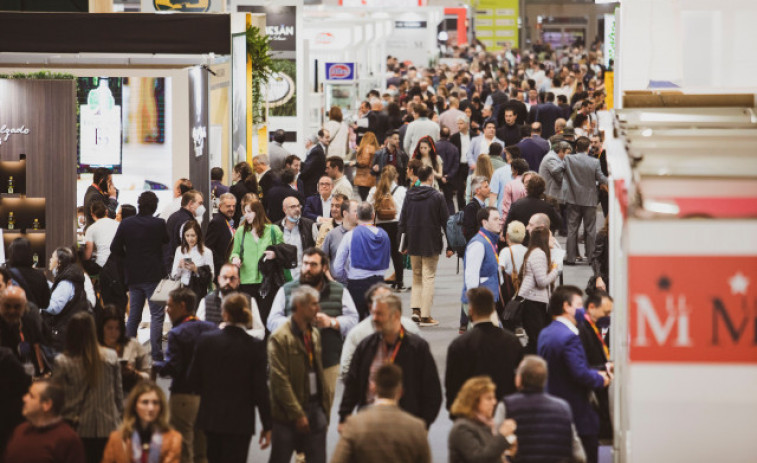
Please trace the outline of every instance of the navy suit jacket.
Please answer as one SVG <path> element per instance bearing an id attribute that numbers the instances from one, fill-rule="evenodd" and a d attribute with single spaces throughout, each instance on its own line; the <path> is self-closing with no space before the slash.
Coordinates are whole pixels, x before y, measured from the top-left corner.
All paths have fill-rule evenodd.
<path id="1" fill-rule="evenodd" d="M 559 118 L 563 117 L 563 110 L 553 103 L 542 103 L 535 106 L 532 105 L 529 116 L 529 122 L 539 121 L 542 125 L 542 137 L 547 140 L 555 134 L 555 121 Z"/>
<path id="2" fill-rule="evenodd" d="M 320 194 L 316 194 L 310 196 L 306 198 L 303 211 L 303 216 L 313 221 L 317 221 L 318 216 L 324 216 L 323 210 L 323 206 L 321 200 Z M 330 216 L 330 210 L 329 213 Z"/>
<path id="3" fill-rule="evenodd" d="M 548 326 L 541 331 L 538 341 L 538 354 L 546 360 L 548 365 L 548 374 L 547 393 L 559 397 L 567 401 L 571 408 L 578 435 L 599 435 L 599 416 L 588 400 L 591 390 L 603 388 L 603 379 L 596 370 L 590 368 L 580 337 L 558 320 L 554 320 Z"/>
<path id="4" fill-rule="evenodd" d="M 437 154 L 442 158 L 443 166 L 443 175 L 449 179 L 455 176 L 459 167 L 460 157 L 459 149 L 448 140 L 439 140 L 436 144 Z"/>
<path id="5" fill-rule="evenodd" d="M 530 137 L 521 140 L 517 145 L 520 149 L 522 157 L 528 162 L 530 170 L 538 172 L 540 164 L 545 155 L 549 152 L 549 145 L 545 146 L 535 139 Z"/>

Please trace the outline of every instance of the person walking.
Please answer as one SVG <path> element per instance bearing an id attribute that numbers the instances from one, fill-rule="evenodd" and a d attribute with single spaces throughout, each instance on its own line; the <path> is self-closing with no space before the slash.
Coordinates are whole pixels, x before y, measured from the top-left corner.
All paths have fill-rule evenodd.
<path id="1" fill-rule="evenodd" d="M 435 142 L 430 136 L 422 138 L 417 144 L 416 150 L 413 153 L 413 159 L 417 159 L 421 161 L 422 165 L 431 167 L 433 170 L 434 183 L 432 184 L 435 189 L 440 190 L 440 186 L 443 175 L 443 159 L 438 155 Z"/>
<path id="2" fill-rule="evenodd" d="M 450 141 L 457 149 L 460 155 L 458 170 L 453 182 L 456 193 L 458 210 L 462 210 L 466 205 L 464 194 L 468 175 L 470 171 L 468 163 L 468 155 L 471 143 L 471 137 L 469 125 L 469 120 L 467 116 L 463 114 L 462 116 L 458 116 L 456 122 L 458 131 L 450 137 Z"/>
<path id="3" fill-rule="evenodd" d="M 302 188 L 298 189 L 297 174 L 295 170 L 290 167 L 286 167 L 281 172 L 279 176 L 279 182 L 272 187 L 268 193 L 263 199 L 263 203 L 266 215 L 273 224 L 283 219 L 285 215 L 283 208 L 283 202 L 288 197 L 296 197 L 301 205 L 305 203 L 305 198 L 302 192 Z"/>
<path id="4" fill-rule="evenodd" d="M 345 234 L 357 226 L 357 210 L 359 201 L 353 200 L 343 201 L 340 207 L 342 219 L 342 223 L 336 226 L 325 235 L 321 248 L 327 256 L 329 262 L 333 262 L 336 258 L 337 252 L 343 238 Z M 340 281 L 341 283 L 346 284 L 346 281 Z"/>
<path id="5" fill-rule="evenodd" d="M 105 264 L 110 254 L 110 246 L 117 230 L 119 224 L 116 220 L 106 216 L 107 212 L 106 206 L 101 201 L 95 201 L 91 207 L 94 223 L 88 227 L 85 233 L 85 247 L 83 255 L 84 261 L 88 261 L 94 257 L 97 273 Z"/>
<path id="6" fill-rule="evenodd" d="M 390 165 L 394 166 L 398 173 L 398 184 L 405 185 L 407 180 L 406 175 L 409 159 L 408 155 L 402 150 L 399 133 L 397 130 L 391 130 L 387 135 L 384 147 L 378 150 L 374 157 L 374 162 L 372 168 L 372 174 L 377 177 L 380 177 L 385 166 Z"/>
<path id="7" fill-rule="evenodd" d="M 478 232 L 481 226 L 477 219 L 477 213 L 484 207 L 489 196 L 490 191 L 489 182 L 485 176 L 473 176 L 471 182 L 471 189 L 473 193 L 473 199 L 464 207 L 462 229 L 464 237 L 468 243 Z"/>
<path id="8" fill-rule="evenodd" d="M 443 168 L 442 176 L 439 181 L 441 190 L 447 203 L 450 215 L 455 213 L 453 201 L 455 185 L 455 180 L 460 163 L 460 153 L 458 149 L 454 144 L 450 142 L 450 130 L 444 126 L 440 132 L 440 138 L 436 145 L 437 154 L 440 158 Z"/>
<path id="9" fill-rule="evenodd" d="M 326 463 L 326 437 L 332 400 L 329 394 L 322 364 L 321 332 L 314 326 L 319 310 L 319 292 L 306 284 L 293 290 L 291 294 L 292 314 L 287 321 L 271 334 L 268 345 L 268 357 L 270 368 L 270 395 L 272 423 L 272 446 L 269 463 L 289 463 L 295 449 L 304 453 L 308 463 Z"/>
<path id="10" fill-rule="evenodd" d="M 232 293 L 224 298 L 222 305 L 222 315 L 225 327 L 219 331 L 208 332 L 199 338 L 188 375 L 189 381 L 200 394 L 200 406 L 195 426 L 204 432 L 207 440 L 207 455 L 209 463 L 246 463 L 251 439 L 255 432 L 255 422 L 256 408 L 260 415 L 263 428 L 259 438 L 260 449 L 266 449 L 270 443 L 271 417 L 269 392 L 266 380 L 267 364 L 265 343 L 248 335 L 245 328 L 253 321 L 248 297 L 241 293 Z"/>
<path id="11" fill-rule="evenodd" d="M 413 274 L 411 297 L 412 318 L 423 326 L 436 326 L 439 322 L 432 318 L 431 309 L 433 302 L 436 271 L 439 258 L 444 246 L 442 234 L 448 218 L 448 210 L 442 195 L 432 187 L 434 179 L 432 167 L 423 166 L 418 169 L 418 178 L 422 185 L 410 189 L 403 204 L 398 227 L 402 253 L 410 255 Z"/>
<path id="12" fill-rule="evenodd" d="M 319 226 L 324 223 L 328 222 L 331 218 L 330 214 L 331 210 L 333 183 L 332 179 L 329 176 L 325 175 L 319 179 L 318 186 L 318 194 L 306 198 L 302 215 L 315 223 Z"/>
<path id="13" fill-rule="evenodd" d="M 163 262 L 163 247 L 168 241 L 165 220 L 153 217 L 157 208 L 158 200 L 154 192 L 149 191 L 141 194 L 138 201 L 139 214 L 135 216 L 125 219 L 120 223 L 111 245 L 111 253 L 121 258 L 124 263 L 124 278 L 129 291 L 129 313 L 125 334 L 129 337 L 136 337 L 143 313 L 145 302 L 151 298 L 158 284 L 167 274 Z M 162 339 L 165 310 L 162 304 L 148 302 L 151 317 L 150 332 L 151 355 L 154 361 L 163 359 Z"/>
<path id="14" fill-rule="evenodd" d="M 203 244 L 202 230 L 199 223 L 194 220 L 189 220 L 184 224 L 180 246 L 176 248 L 171 273 L 172 277 L 179 280 L 183 286 L 190 288 L 195 294 L 197 302 L 207 294 L 207 289 L 214 279 L 213 266 L 213 255 L 211 250 Z"/>
<path id="15" fill-rule="evenodd" d="M 375 184 L 376 180 L 371 171 L 372 166 L 374 165 L 375 155 L 379 149 L 379 145 L 376 136 L 371 132 L 366 132 L 363 136 L 356 154 L 355 166 L 357 167 L 353 184 L 357 187 L 359 195 L 362 201 L 365 201 L 369 191 Z"/>
<path id="16" fill-rule="evenodd" d="M 223 299 L 227 296 L 233 293 L 237 293 L 240 285 L 239 270 L 237 266 L 227 262 L 221 268 L 217 279 L 218 282 L 215 290 L 211 292 L 200 301 L 196 314 L 198 319 L 210 322 L 219 327 L 223 322 L 222 312 L 221 308 Z M 265 335 L 265 327 L 262 320 L 256 300 L 248 294 L 243 292 L 239 292 L 247 298 L 252 317 L 249 324 L 245 326 L 247 333 L 251 336 L 262 340 Z"/>
<path id="17" fill-rule="evenodd" d="M 277 224 L 282 233 L 283 242 L 293 246 L 297 249 L 297 263 L 301 265 L 304 250 L 314 246 L 317 235 L 317 228 L 313 221 L 307 218 L 302 216 L 302 206 L 295 197 L 288 197 L 283 201 L 283 206 L 286 216 Z M 290 270 L 292 280 L 299 278 L 300 272 L 300 265 Z"/>
<path id="18" fill-rule="evenodd" d="M 331 140 L 329 131 L 325 129 L 320 129 L 317 133 L 317 142 L 310 150 L 301 166 L 300 177 L 304 185 L 304 189 L 303 193 L 306 198 L 317 193 L 317 184 L 319 179 L 325 174 L 326 166 L 326 153 Z"/>
<path id="19" fill-rule="evenodd" d="M 233 219 L 234 211 L 236 207 L 236 198 L 230 193 L 224 193 L 219 198 L 218 212 L 214 214 L 208 225 L 205 241 L 205 246 L 211 250 L 213 255 L 213 274 L 217 276 L 221 267 L 227 260 L 227 256 L 235 231 L 235 223 Z"/>
<path id="20" fill-rule="evenodd" d="M 258 188 L 257 179 L 249 163 L 245 161 L 241 161 L 234 166 L 232 170 L 232 179 L 235 183 L 231 186 L 229 191 L 234 195 L 237 201 L 233 217 L 234 223 L 238 224 L 243 214 L 241 203 L 243 199 L 246 195 L 252 193 L 258 195 Z"/>
<path id="21" fill-rule="evenodd" d="M 341 108 L 337 106 L 332 106 L 328 113 L 329 120 L 324 124 L 324 128 L 331 134 L 331 142 L 329 145 L 329 156 L 337 156 L 344 161 L 349 153 L 349 145 L 350 131 L 349 127 L 343 120 L 343 114 Z"/>
<path id="22" fill-rule="evenodd" d="M 411 106 L 411 110 L 413 114 L 413 120 L 407 127 L 403 142 L 403 148 L 406 153 L 415 153 L 417 145 L 421 139 L 428 136 L 434 141 L 438 140 L 440 135 L 440 129 L 439 124 L 429 119 L 429 110 L 425 104 L 418 103 Z"/>
<path id="23" fill-rule="evenodd" d="M 402 368 L 392 364 L 384 364 L 376 371 L 374 383 L 375 383 L 377 399 L 375 404 L 348 418 L 344 425 L 340 439 L 334 451 L 331 463 L 349 463 L 355 461 L 370 463 L 394 462 L 399 463 L 431 463 L 431 456 L 427 433 L 424 422 L 401 409 L 398 405 L 402 395 Z"/>
<path id="24" fill-rule="evenodd" d="M 270 161 L 270 168 L 275 171 L 278 171 L 284 168 L 285 159 L 291 154 L 283 146 L 286 140 L 286 132 L 280 128 L 273 133 L 273 140 L 269 145 L 268 150 L 268 154 Z"/>
<path id="25" fill-rule="evenodd" d="M 83 201 L 84 213 L 87 228 L 95 222 L 92 216 L 92 205 L 96 202 L 100 202 L 107 208 L 107 216 L 112 219 L 115 219 L 117 204 L 118 192 L 113 183 L 112 178 L 112 170 L 105 167 L 99 167 L 94 170 L 92 183 L 86 190 Z"/>
<path id="26" fill-rule="evenodd" d="M 353 186 L 344 173 L 345 164 L 343 159 L 341 157 L 333 155 L 327 158 L 326 173 L 332 180 L 333 184 L 333 189 L 332 194 L 335 196 L 341 194 L 351 199 L 354 195 Z"/>
<path id="27" fill-rule="evenodd" d="M 111 433 L 104 452 L 102 463 L 130 463 L 135 462 L 180 463 L 182 436 L 169 425 L 169 415 L 168 404 L 163 390 L 156 384 L 149 381 L 145 381 L 137 386 L 128 397 L 124 412 L 124 419 L 119 429 Z"/>
<path id="28" fill-rule="evenodd" d="M 171 273 L 173 260 L 176 250 L 181 244 L 183 237 L 183 231 L 187 222 L 191 220 L 195 220 L 195 216 L 202 216 L 204 213 L 203 198 L 201 193 L 196 190 L 191 190 L 182 195 L 181 208 L 170 216 L 166 222 L 166 228 L 168 235 L 168 244 L 164 248 L 164 261 L 166 268 L 166 272 Z M 201 221 L 197 220 L 198 224 Z"/>
<path id="29" fill-rule="evenodd" d="M 74 315 L 69 321 L 64 352 L 56 357 L 53 380 L 60 384 L 64 391 L 65 401 L 61 414 L 65 420 L 75 424 L 76 431 L 81 438 L 84 446 L 87 463 L 97 463 L 101 461 L 108 437 L 120 424 L 123 410 L 123 395 L 120 370 L 116 353 L 98 345 L 94 318 L 86 312 L 81 312 Z"/>
<path id="30" fill-rule="evenodd" d="M 404 281 L 404 268 L 403 255 L 399 252 L 398 229 L 399 216 L 407 193 L 407 188 L 398 184 L 398 172 L 394 166 L 386 165 L 382 173 L 377 186 L 370 191 L 367 199 L 369 203 L 373 205 L 376 215 L 375 225 L 384 230 L 390 238 L 391 257 L 394 270 L 393 288 L 399 291 L 405 290 Z"/>

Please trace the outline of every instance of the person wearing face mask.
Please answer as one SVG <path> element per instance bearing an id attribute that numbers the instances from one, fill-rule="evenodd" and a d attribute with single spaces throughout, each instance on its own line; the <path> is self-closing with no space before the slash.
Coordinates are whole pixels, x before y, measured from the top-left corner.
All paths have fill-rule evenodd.
<path id="1" fill-rule="evenodd" d="M 208 321 L 220 326 L 224 322 L 221 308 L 223 300 L 226 296 L 238 291 L 240 285 L 239 270 L 237 266 L 230 263 L 226 263 L 219 269 L 217 289 L 209 294 L 200 301 L 196 315 L 198 319 Z M 249 294 L 239 292 L 247 298 L 252 317 L 252 328 L 246 330 L 249 335 L 259 339 L 263 339 L 265 334 L 265 328 L 262 321 L 257 303 Z"/>
<path id="2" fill-rule="evenodd" d="M 88 188 L 84 197 L 84 208 L 83 212 L 87 228 L 94 222 L 91 211 L 91 207 L 94 201 L 99 201 L 106 205 L 108 211 L 107 216 L 112 219 L 115 219 L 117 206 L 118 191 L 113 184 L 112 179 L 112 173 L 110 169 L 104 167 L 96 168 L 93 174 L 93 182 Z"/>
<path id="3" fill-rule="evenodd" d="M 296 197 L 287 197 L 283 203 L 283 208 L 286 215 L 284 219 L 277 224 L 283 233 L 283 242 L 291 245 L 297 247 L 297 262 L 301 263 L 304 250 L 316 245 L 313 237 L 317 237 L 317 229 L 313 221 L 302 216 L 302 207 Z M 299 266 L 291 271 L 291 275 L 293 279 L 299 278 L 300 271 Z"/>
<path id="4" fill-rule="evenodd" d="M 180 462 L 182 436 L 169 425 L 169 415 L 168 404 L 164 393 L 158 385 L 152 382 L 143 382 L 134 389 L 128 398 L 124 413 L 124 419 L 119 429 L 111 433 L 105 449 L 102 463 L 128 463 L 137 462 L 160 463 L 176 463 Z"/>
<path id="5" fill-rule="evenodd" d="M 181 245 L 176 248 L 171 274 L 173 278 L 180 279 L 181 283 L 195 292 L 198 301 L 206 295 L 208 286 L 213 279 L 213 253 L 203 242 L 202 231 L 199 223 L 193 220 L 189 220 L 183 225 Z"/>
<path id="6" fill-rule="evenodd" d="M 264 324 L 267 318 L 271 303 L 271 297 L 262 298 L 259 291 L 263 278 L 258 263 L 263 256 L 269 261 L 275 258 L 274 252 L 266 250 L 269 246 L 284 243 L 284 235 L 280 228 L 275 225 L 269 223 L 262 204 L 256 195 L 248 194 L 242 200 L 243 221 L 237 229 L 234 236 L 230 261 L 239 268 L 240 282 L 239 289 L 255 299 L 259 308 Z"/>
<path id="7" fill-rule="evenodd" d="M 170 273 L 172 269 L 173 258 L 177 247 L 179 246 L 182 240 L 183 230 L 185 223 L 190 220 L 195 220 L 196 215 L 202 216 L 205 210 L 203 203 L 203 196 L 198 190 L 190 190 L 182 195 L 181 208 L 170 216 L 166 223 L 166 228 L 169 240 L 168 245 L 164 247 L 164 264 L 166 271 Z"/>

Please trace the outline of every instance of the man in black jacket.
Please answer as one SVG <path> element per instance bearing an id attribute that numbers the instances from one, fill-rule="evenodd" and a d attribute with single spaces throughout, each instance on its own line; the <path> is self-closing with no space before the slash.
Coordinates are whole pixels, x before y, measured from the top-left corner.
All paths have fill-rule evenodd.
<path id="1" fill-rule="evenodd" d="M 157 208 L 158 200 L 154 192 L 148 191 L 141 194 L 138 200 L 139 214 L 121 221 L 111 244 L 111 254 L 124 258 L 125 282 L 129 290 L 130 310 L 126 328 L 127 337 L 136 337 L 145 302 L 151 297 L 160 280 L 167 275 L 162 260 L 162 248 L 168 242 L 165 221 L 153 216 Z M 162 360 L 162 330 L 165 314 L 163 305 L 150 302 L 151 323 L 150 332 L 152 359 Z"/>
<path id="2" fill-rule="evenodd" d="M 471 181 L 471 190 L 473 193 L 473 199 L 464 207 L 462 230 L 467 243 L 479 230 L 480 224 L 476 219 L 477 213 L 484 205 L 491 191 L 489 181 L 483 176 L 474 176 Z"/>
<path id="3" fill-rule="evenodd" d="M 459 149 L 449 141 L 450 137 L 450 129 L 443 126 L 440 130 L 440 140 L 436 142 L 436 149 L 437 153 L 442 160 L 443 172 L 443 176 L 439 183 L 445 199 L 449 213 L 454 215 L 455 211 L 452 199 L 454 194 L 454 180 L 457 174 L 460 162 L 460 154 Z"/>
<path id="4" fill-rule="evenodd" d="M 273 223 L 277 222 L 284 218 L 283 203 L 287 197 L 296 197 L 300 204 L 304 204 L 305 198 L 301 190 L 298 190 L 297 179 L 296 181 L 297 173 L 292 167 L 285 167 L 280 175 L 280 181 L 271 188 L 268 193 L 263 199 L 263 204 L 265 208 L 268 219 Z"/>
<path id="5" fill-rule="evenodd" d="M 443 196 L 432 186 L 434 181 L 433 170 L 430 166 L 423 166 L 418 169 L 418 179 L 422 184 L 408 190 L 401 212 L 398 227 L 398 237 L 402 247 L 401 252 L 410 254 L 413 273 L 411 300 L 412 318 L 422 326 L 436 326 L 439 322 L 431 318 L 431 308 L 433 303 L 435 276 L 439 258 L 444 246 L 442 234 L 449 215 Z M 450 258 L 453 251 L 447 250 L 447 254 Z"/>
<path id="6" fill-rule="evenodd" d="M 401 148 L 400 136 L 397 130 L 390 131 L 385 140 L 385 146 L 375 153 L 372 169 L 372 174 L 379 178 L 385 165 L 393 165 L 396 169 L 398 173 L 397 185 L 405 185 L 406 181 L 406 170 L 409 159 L 407 154 Z"/>
<path id="7" fill-rule="evenodd" d="M 305 160 L 302 164 L 300 176 L 304 184 L 304 195 L 307 197 L 317 193 L 317 184 L 320 177 L 324 175 L 326 170 L 326 154 L 327 148 L 330 142 L 330 135 L 328 130 L 320 129 L 317 134 L 318 139 L 318 143 L 314 145 L 308 154 Z"/>
<path id="8" fill-rule="evenodd" d="M 197 213 L 198 208 L 203 207 L 203 198 L 201 193 L 196 190 L 190 190 L 182 195 L 181 208 L 170 216 L 166 222 L 166 228 L 168 235 L 168 245 L 164 247 L 163 260 L 166 271 L 166 273 L 170 274 L 173 264 L 176 248 L 181 245 L 183 229 L 185 223 L 190 220 L 196 220 Z"/>
<path id="9" fill-rule="evenodd" d="M 514 333 L 494 325 L 491 320 L 494 312 L 494 298 L 490 290 L 484 287 L 471 288 L 467 293 L 469 316 L 473 323 L 472 328 L 454 340 L 448 347 L 446 371 L 445 375 L 446 407 L 450 409 L 458 393 L 465 381 L 475 376 L 484 375 L 491 377 L 496 386 L 496 397 L 502 397 L 515 392 L 515 371 L 523 355 L 522 347 Z"/>
<path id="10" fill-rule="evenodd" d="M 86 221 L 86 228 L 95 223 L 91 213 L 91 206 L 94 201 L 100 201 L 107 207 L 107 216 L 112 219 L 116 219 L 117 197 L 118 193 L 112 181 L 112 174 L 111 170 L 104 167 L 96 168 L 93 175 L 93 183 L 88 188 L 85 193 L 84 200 L 84 214 Z"/>
<path id="11" fill-rule="evenodd" d="M 544 179 L 539 175 L 533 174 L 529 179 L 525 186 L 527 195 L 513 203 L 508 212 L 504 228 L 506 230 L 509 224 L 516 220 L 527 225 L 534 214 L 541 213 L 545 214 L 549 217 L 550 223 L 550 229 L 554 232 L 560 228 L 562 222 L 554 207 L 548 203 L 543 198 L 546 185 Z"/>
<path id="12" fill-rule="evenodd" d="M 315 246 L 315 238 L 317 231 L 314 232 L 315 227 L 314 222 L 302 216 L 302 206 L 297 197 L 286 197 L 283 202 L 283 210 L 286 217 L 276 224 L 283 230 L 284 242 L 297 248 L 297 257 L 298 267 L 290 270 L 293 280 L 299 279 L 304 250 Z"/>
<path id="13" fill-rule="evenodd" d="M 402 386 L 403 392 L 399 405 L 403 410 L 424 420 L 428 428 L 437 417 L 442 399 L 442 392 L 436 365 L 427 342 L 419 336 L 406 332 L 401 324 L 401 301 L 395 294 L 387 294 L 375 300 L 371 312 L 376 332 L 361 342 L 356 349 L 347 374 L 344 380 L 345 388 L 339 411 L 340 422 L 339 429 L 341 433 L 342 424 L 353 411 L 356 406 L 362 408 L 375 402 L 376 396 L 370 385 L 377 367 L 385 363 L 393 363 L 402 368 L 403 374 Z"/>
<path id="14" fill-rule="evenodd" d="M 233 218 L 236 205 L 236 197 L 230 193 L 224 193 L 219 198 L 218 212 L 214 214 L 208 225 L 204 244 L 213 251 L 214 270 L 214 274 L 217 278 L 221 266 L 227 261 L 227 253 L 230 243 L 233 238 L 235 231 L 235 224 Z"/>

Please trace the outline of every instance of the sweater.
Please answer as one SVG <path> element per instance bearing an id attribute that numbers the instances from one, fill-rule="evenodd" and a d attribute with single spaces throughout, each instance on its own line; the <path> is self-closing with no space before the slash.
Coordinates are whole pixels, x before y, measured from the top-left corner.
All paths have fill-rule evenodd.
<path id="1" fill-rule="evenodd" d="M 539 391 L 524 391 L 504 397 L 506 418 L 514 419 L 517 423 L 518 451 L 514 462 L 527 462 L 558 461 L 562 459 L 569 461 L 572 455 L 572 414 L 569 404 L 561 399 Z"/>
<path id="2" fill-rule="evenodd" d="M 4 462 L 9 463 L 36 462 L 53 461 L 63 463 L 77 463 L 85 461 L 85 456 L 83 444 L 76 432 L 65 422 L 61 420 L 51 425 L 39 428 L 33 426 L 27 422 L 23 423 L 17 427 L 8 445 Z"/>
<path id="3" fill-rule="evenodd" d="M 550 271 L 545 252 L 540 249 L 536 248 L 532 250 L 525 263 L 525 268 L 518 295 L 528 300 L 545 303 L 549 302 L 550 293 L 549 286 L 554 282 L 558 275 L 557 267 Z"/>
<path id="4" fill-rule="evenodd" d="M 238 228 L 234 236 L 232 251 L 230 255 L 230 261 L 235 257 L 239 257 L 242 261 L 240 272 L 240 284 L 258 284 L 262 282 L 263 276 L 259 269 L 258 262 L 267 248 L 274 243 L 279 244 L 284 242 L 283 233 L 280 228 L 274 225 L 266 224 L 262 237 L 256 239 L 252 231 L 244 231 L 244 224 Z M 244 255 L 241 255 L 243 239 L 244 241 Z"/>

